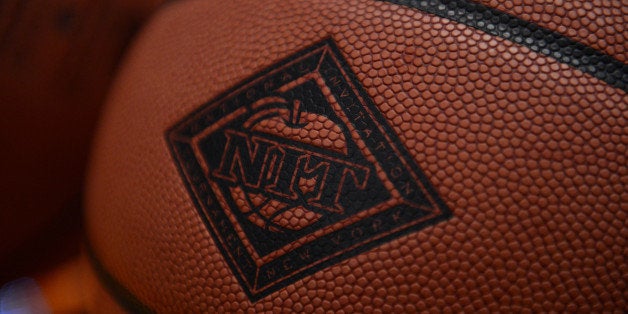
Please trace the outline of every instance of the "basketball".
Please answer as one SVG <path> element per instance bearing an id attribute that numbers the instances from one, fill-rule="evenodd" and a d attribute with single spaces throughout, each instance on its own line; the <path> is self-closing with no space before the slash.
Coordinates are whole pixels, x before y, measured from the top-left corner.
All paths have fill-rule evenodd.
<path id="1" fill-rule="evenodd" d="M 90 156 L 84 202 L 92 312 L 292 312 L 385 313 L 442 312 L 622 312 L 626 310 L 628 169 L 627 164 L 628 126 L 626 8 L 620 1 L 519 1 L 415 0 L 237 1 L 170 1 L 150 20 L 128 50 L 103 109 Z"/>

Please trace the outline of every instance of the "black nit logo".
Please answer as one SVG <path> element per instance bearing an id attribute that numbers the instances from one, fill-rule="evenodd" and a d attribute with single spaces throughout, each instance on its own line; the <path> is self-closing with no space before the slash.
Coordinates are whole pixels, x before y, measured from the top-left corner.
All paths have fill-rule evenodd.
<path id="1" fill-rule="evenodd" d="M 449 211 L 359 83 L 331 39 L 312 46 L 273 66 L 205 105 L 185 118 L 167 132 L 166 138 L 189 192 L 215 241 L 248 296 L 254 301 L 304 277 L 389 240 L 449 217 Z"/>

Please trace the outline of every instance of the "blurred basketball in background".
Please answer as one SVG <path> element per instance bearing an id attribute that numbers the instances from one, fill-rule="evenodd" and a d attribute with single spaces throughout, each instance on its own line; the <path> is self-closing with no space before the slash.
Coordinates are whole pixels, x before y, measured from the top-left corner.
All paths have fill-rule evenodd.
<path id="1" fill-rule="evenodd" d="M 59 0 L 55 1 L 39 0 L 7 0 L 0 2 L 0 112 L 0 162 L 0 284 L 17 276 L 34 271 L 42 266 L 49 266 L 62 257 L 79 251 L 80 200 L 85 163 L 95 121 L 117 64 L 127 44 L 144 20 L 162 0 Z"/>
<path id="2" fill-rule="evenodd" d="M 619 1 L 486 1 L 446 0 L 210 1 L 177 1 L 161 10 L 144 29 L 127 56 L 104 109 L 90 162 L 85 201 L 88 250 L 95 287 L 92 309 L 99 311 L 164 312 L 334 312 L 338 313 L 491 312 L 621 312 L 626 310 L 628 179 L 627 157 L 628 135 L 628 84 L 626 6 Z"/>

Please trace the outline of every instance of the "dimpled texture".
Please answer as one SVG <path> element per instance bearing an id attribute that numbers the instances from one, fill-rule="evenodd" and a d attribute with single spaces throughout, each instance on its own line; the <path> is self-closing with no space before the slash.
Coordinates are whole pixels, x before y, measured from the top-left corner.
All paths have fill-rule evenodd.
<path id="1" fill-rule="evenodd" d="M 316 146 L 335 151 L 343 152 L 346 144 L 346 140 L 339 126 L 335 125 L 331 120 L 323 116 L 303 113 L 300 119 L 304 126 L 299 128 L 289 128 L 284 119 L 280 117 L 276 117 L 260 121 L 260 122 L 252 127 L 253 130 L 295 140 L 296 141 Z"/>
<path id="2" fill-rule="evenodd" d="M 478 2 L 516 16 L 555 31 L 608 54 L 623 62 L 628 61 L 628 44 L 626 40 L 628 33 L 626 26 L 626 16 L 628 16 L 628 6 L 625 1 L 613 0 L 574 1 L 570 0 L 547 1 L 543 0 L 478 0 Z"/>
<path id="3" fill-rule="evenodd" d="M 625 93 L 593 77 L 526 48 L 457 23 L 402 6 L 372 1 L 224 1 L 188 1 L 170 4 L 156 16 L 133 47 L 110 95 L 92 155 L 86 198 L 86 216 L 89 239 L 97 257 L 116 279 L 146 305 L 158 312 L 235 312 L 239 311 L 371 313 L 394 312 L 542 312 L 547 311 L 620 312 L 626 308 L 626 227 L 628 170 L 626 166 L 628 98 Z M 453 218 L 398 238 L 325 268 L 253 303 L 247 298 L 198 214 L 173 161 L 164 138 L 166 130 L 206 102 L 275 63 L 325 38 L 331 37 L 379 110 L 453 213 Z"/>

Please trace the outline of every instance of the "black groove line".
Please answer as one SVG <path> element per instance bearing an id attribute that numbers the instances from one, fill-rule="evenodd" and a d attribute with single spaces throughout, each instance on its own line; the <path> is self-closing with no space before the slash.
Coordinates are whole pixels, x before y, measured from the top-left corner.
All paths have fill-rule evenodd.
<path id="1" fill-rule="evenodd" d="M 416 9 L 458 22 L 527 47 L 534 51 L 554 58 L 559 61 L 591 75 L 628 93 L 628 65 L 607 54 L 548 29 L 501 11 L 467 0 L 384 0 L 388 2 Z"/>
<path id="2" fill-rule="evenodd" d="M 99 281 L 104 287 L 111 297 L 112 296 L 117 303 L 126 310 L 131 313 L 156 313 L 141 301 L 134 295 L 121 283 L 111 274 L 97 257 L 94 251 L 89 243 L 85 243 L 84 247 L 90 264 Z"/>

